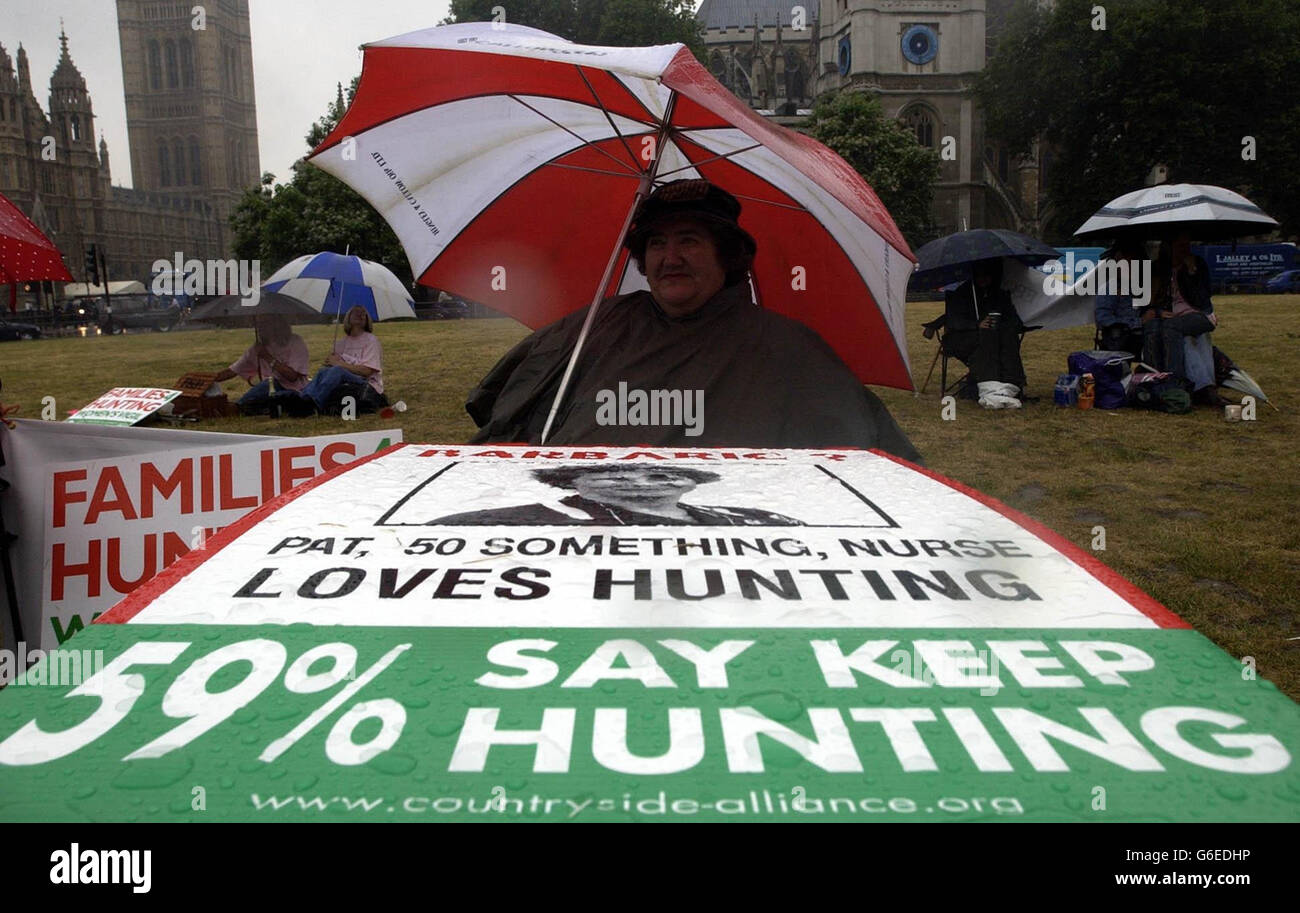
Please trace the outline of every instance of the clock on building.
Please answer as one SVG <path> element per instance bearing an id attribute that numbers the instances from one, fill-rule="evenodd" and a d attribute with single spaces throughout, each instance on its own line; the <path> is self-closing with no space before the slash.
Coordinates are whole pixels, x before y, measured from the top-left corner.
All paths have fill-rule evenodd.
<path id="1" fill-rule="evenodd" d="M 937 54 L 939 43 L 939 39 L 935 30 L 927 25 L 913 25 L 905 31 L 901 43 L 903 56 L 909 61 L 918 65 L 926 64 L 934 59 Z"/>

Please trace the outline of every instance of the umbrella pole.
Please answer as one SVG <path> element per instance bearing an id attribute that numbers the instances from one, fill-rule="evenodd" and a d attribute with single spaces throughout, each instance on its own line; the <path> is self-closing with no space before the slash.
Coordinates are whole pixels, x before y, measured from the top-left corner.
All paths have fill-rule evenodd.
<path id="1" fill-rule="evenodd" d="M 623 225 L 615 242 L 600 282 L 597 288 L 565 370 L 545 424 L 540 442 L 544 444 L 548 438 L 560 404 L 566 391 L 585 341 L 605 291 L 611 279 L 625 237 L 637 207 L 648 194 L 653 172 L 646 172 L 641 177 L 637 192 L 627 212 Z"/>
<path id="2" fill-rule="evenodd" d="M 636 194 L 628 210 L 622 227 L 613 247 L 604 272 L 594 295 L 550 410 L 542 433 L 540 444 L 547 441 L 560 404 L 566 391 L 585 341 L 603 296 L 612 276 L 623 242 L 637 208 L 641 201 L 648 196 L 661 160 L 660 153 L 667 138 L 669 126 L 674 116 L 677 97 L 677 93 L 673 91 L 668 101 L 663 119 L 660 123 L 649 166 L 641 173 Z"/>

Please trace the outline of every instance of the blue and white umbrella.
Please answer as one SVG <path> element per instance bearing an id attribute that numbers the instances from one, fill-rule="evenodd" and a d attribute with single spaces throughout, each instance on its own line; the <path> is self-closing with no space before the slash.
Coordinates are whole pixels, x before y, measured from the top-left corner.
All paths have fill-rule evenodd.
<path id="1" fill-rule="evenodd" d="M 297 258 L 278 270 L 262 287 L 265 291 L 278 292 L 293 296 L 326 315 L 342 315 L 355 305 L 360 305 L 377 321 L 407 317 L 414 319 L 413 300 L 402 282 L 389 270 L 380 264 L 351 255 L 341 255 L 331 252 L 322 252 Z"/>

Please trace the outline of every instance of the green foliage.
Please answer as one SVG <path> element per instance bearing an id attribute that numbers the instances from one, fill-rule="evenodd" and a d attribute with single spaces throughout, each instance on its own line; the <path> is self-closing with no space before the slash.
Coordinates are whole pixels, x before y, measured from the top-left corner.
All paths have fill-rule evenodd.
<path id="1" fill-rule="evenodd" d="M 413 280 L 408 260 L 395 234 L 380 214 L 367 201 L 340 180 L 301 159 L 293 165 L 293 176 L 287 184 L 274 184 L 274 175 L 264 173 L 261 187 L 246 192 L 231 214 L 235 255 L 242 259 L 259 259 L 264 278 L 294 257 L 321 251 L 347 252 L 383 264 L 408 284 Z M 313 124 L 306 137 L 307 148 L 314 148 L 337 124 L 346 109 L 341 87 L 325 116 Z M 354 95 L 358 79 L 354 79 L 348 96 Z"/>
<path id="2" fill-rule="evenodd" d="M 1013 153 L 1028 152 L 1036 138 L 1050 155 L 1044 175 L 1053 214 L 1047 237 L 1063 240 L 1102 204 L 1125 192 L 1140 188 L 1154 164 L 1168 164 L 1170 181 L 1221 185 L 1241 192 L 1279 221 L 1288 235 L 1300 231 L 1300 203 L 1295 177 L 1300 168 L 1300 7 L 1291 0 L 1144 0 L 1106 5 L 1106 29 L 1094 29 L 1094 0 L 1062 0 L 1052 5 L 1023 2 L 1015 9 L 977 86 L 989 136 L 1006 144 Z M 1243 159 L 1243 138 L 1255 137 L 1257 159 Z"/>
<path id="3" fill-rule="evenodd" d="M 938 154 L 918 144 L 914 133 L 898 122 L 885 116 L 879 100 L 861 92 L 845 92 L 832 97 L 819 99 L 803 129 L 844 158 L 872 187 L 890 212 L 903 235 L 914 249 L 934 237 L 936 232 L 930 216 L 935 182 L 939 175 Z"/>
<path id="4" fill-rule="evenodd" d="M 452 0 L 449 22 L 494 21 L 493 7 L 504 8 L 506 21 L 547 31 L 581 44 L 632 47 L 681 42 L 701 59 L 703 52 L 702 24 L 696 19 L 692 0 L 507 0 Z"/>

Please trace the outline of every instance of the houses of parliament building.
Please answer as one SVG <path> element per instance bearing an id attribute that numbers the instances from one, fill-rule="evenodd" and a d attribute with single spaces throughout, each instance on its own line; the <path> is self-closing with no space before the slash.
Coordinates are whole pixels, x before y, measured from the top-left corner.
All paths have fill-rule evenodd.
<path id="1" fill-rule="evenodd" d="M 245 189 L 256 186 L 260 180 L 248 0 L 208 0 L 202 29 L 194 28 L 193 3 L 174 0 L 116 0 L 133 189 L 113 185 L 108 145 L 97 137 L 91 94 L 74 61 L 75 45 L 67 34 L 60 34 L 61 54 L 49 81 L 48 110 L 38 101 L 25 50 L 19 44 L 13 58 L 0 42 L 0 192 L 16 203 L 57 245 L 75 279 L 84 280 L 82 250 L 95 243 L 105 252 L 110 278 L 148 280 L 153 261 L 171 258 L 177 250 L 201 259 L 227 257 L 232 244 L 229 215 Z"/>

